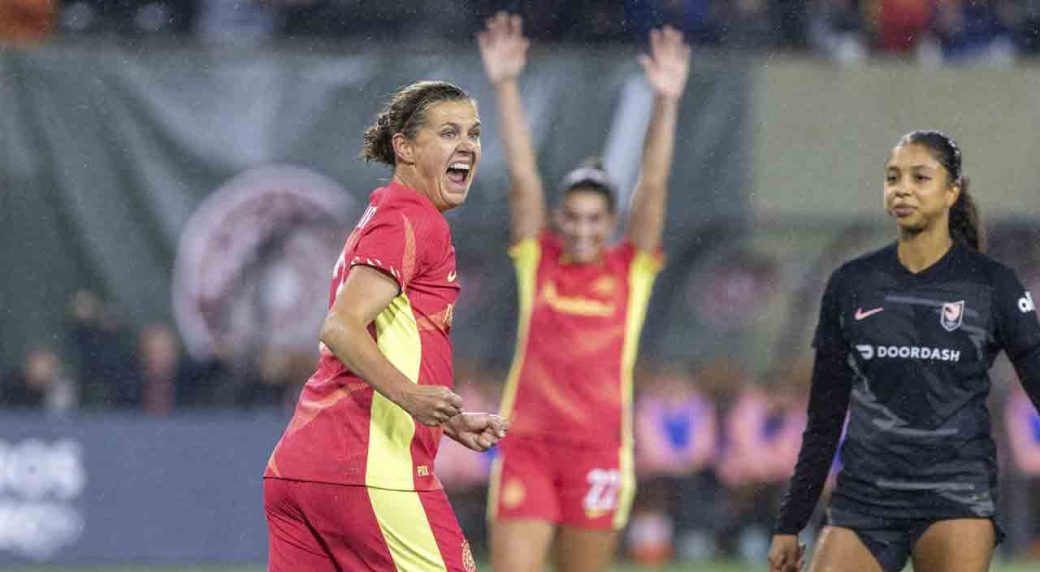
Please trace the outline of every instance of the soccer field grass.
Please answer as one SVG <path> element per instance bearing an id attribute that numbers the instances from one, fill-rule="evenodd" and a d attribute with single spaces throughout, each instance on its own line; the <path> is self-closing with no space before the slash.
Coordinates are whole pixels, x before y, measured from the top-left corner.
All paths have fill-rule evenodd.
<path id="1" fill-rule="evenodd" d="M 128 566 L 90 567 L 30 567 L 9 569 L 5 572 L 57 572 L 61 571 L 78 572 L 265 572 L 265 567 L 261 565 L 253 566 L 160 566 Z M 652 567 L 629 565 L 619 565 L 612 568 L 615 572 L 760 572 L 766 569 L 764 564 L 758 564 L 739 562 L 715 562 L 713 563 L 678 563 L 666 566 Z M 1040 572 L 1040 561 L 996 564 L 990 569 L 994 572 Z M 480 570 L 490 570 L 489 566 L 481 565 Z"/>

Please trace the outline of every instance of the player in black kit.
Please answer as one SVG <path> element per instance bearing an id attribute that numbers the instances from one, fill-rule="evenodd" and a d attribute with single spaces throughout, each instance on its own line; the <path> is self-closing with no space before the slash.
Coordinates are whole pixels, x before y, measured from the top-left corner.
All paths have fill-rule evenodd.
<path id="1" fill-rule="evenodd" d="M 987 373 L 999 350 L 1006 351 L 1034 405 L 1040 408 L 1040 330 L 1033 300 L 1013 271 L 979 252 L 977 213 L 961 171 L 961 153 L 952 139 L 936 131 L 915 131 L 901 138 L 885 166 L 884 200 L 887 213 L 897 221 L 898 242 L 846 263 L 833 273 L 825 290 L 814 343 L 816 354 L 806 432 L 789 491 L 783 501 L 769 555 L 770 572 L 800 570 L 804 553 L 796 537 L 811 517 L 828 473 L 848 409 L 849 422 L 842 452 L 842 465 L 810 571 L 900 571 L 910 557 L 916 572 L 973 572 L 986 570 L 1001 534 L 995 522 L 997 463 L 986 400 L 991 385 Z"/>

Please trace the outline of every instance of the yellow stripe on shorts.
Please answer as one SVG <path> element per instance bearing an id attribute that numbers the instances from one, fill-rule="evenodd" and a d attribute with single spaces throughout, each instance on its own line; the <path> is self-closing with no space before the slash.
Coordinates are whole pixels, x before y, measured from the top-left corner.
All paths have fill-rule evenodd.
<path id="1" fill-rule="evenodd" d="M 445 564 L 418 492 L 381 489 L 369 487 L 367 489 L 372 507 L 384 538 L 398 572 L 447 572 Z"/>

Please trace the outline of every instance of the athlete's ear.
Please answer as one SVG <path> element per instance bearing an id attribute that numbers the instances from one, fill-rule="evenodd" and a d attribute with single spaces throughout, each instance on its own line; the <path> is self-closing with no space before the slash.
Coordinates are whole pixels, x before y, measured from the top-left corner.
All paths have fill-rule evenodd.
<path id="1" fill-rule="evenodd" d="M 403 133 L 399 132 L 392 135 L 392 145 L 398 162 L 406 164 L 414 164 L 414 142 Z"/>
<path id="2" fill-rule="evenodd" d="M 952 208 L 957 201 L 961 193 L 961 187 L 959 183 L 954 183 L 947 188 L 946 195 L 946 201 L 948 208 Z"/>

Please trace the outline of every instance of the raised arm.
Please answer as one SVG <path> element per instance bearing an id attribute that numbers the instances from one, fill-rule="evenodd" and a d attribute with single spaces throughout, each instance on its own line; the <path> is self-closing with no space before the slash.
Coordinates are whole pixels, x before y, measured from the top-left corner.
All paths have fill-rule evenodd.
<path id="1" fill-rule="evenodd" d="M 509 202 L 511 223 L 511 237 L 514 242 L 537 236 L 545 226 L 546 210 L 543 186 L 537 168 L 535 154 L 522 108 L 518 84 L 518 77 L 525 66 L 529 41 L 523 36 L 521 16 L 499 12 L 487 21 L 485 30 L 478 34 L 478 44 L 486 75 L 495 89 L 499 120 L 510 178 Z"/>
<path id="2" fill-rule="evenodd" d="M 644 69 L 646 78 L 654 91 L 654 103 L 651 119 L 645 137 L 640 178 L 632 198 L 627 237 L 638 250 L 651 251 L 659 245 L 663 231 L 668 182 L 674 152 L 675 134 L 680 100 L 684 92 L 689 70 L 690 48 L 685 44 L 681 32 L 667 26 L 650 32 L 650 53 L 640 56 L 639 61 Z"/>

